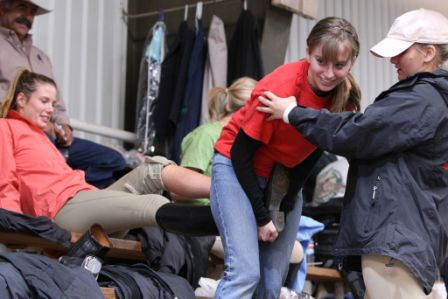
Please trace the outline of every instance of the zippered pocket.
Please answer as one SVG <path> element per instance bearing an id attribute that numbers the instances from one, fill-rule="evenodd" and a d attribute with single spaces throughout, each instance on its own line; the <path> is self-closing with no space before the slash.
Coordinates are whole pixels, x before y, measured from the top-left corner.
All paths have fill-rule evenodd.
<path id="1" fill-rule="evenodd" d="M 369 211 L 367 211 L 366 219 L 367 218 L 364 228 L 364 233 L 368 233 L 371 227 L 373 219 L 377 216 L 373 213 L 373 212 L 377 203 L 377 199 L 379 195 L 379 190 L 382 178 L 378 175 L 372 187 L 371 191 L 370 206 Z"/>

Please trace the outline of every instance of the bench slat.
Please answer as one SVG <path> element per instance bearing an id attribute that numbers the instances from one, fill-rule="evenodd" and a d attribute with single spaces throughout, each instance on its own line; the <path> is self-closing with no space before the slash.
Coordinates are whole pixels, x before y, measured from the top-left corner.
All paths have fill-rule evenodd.
<path id="1" fill-rule="evenodd" d="M 65 251 L 68 250 L 59 244 L 40 237 L 28 234 L 15 232 L 0 232 L 0 242 L 8 246 L 15 248 L 23 248 L 28 246 L 46 249 Z M 113 238 L 109 238 L 112 246 L 107 255 L 108 257 L 136 261 L 144 261 L 144 256 L 141 249 L 141 245 L 139 241 L 135 241 Z M 75 243 L 83 235 L 78 233 L 72 233 L 71 244 Z"/>

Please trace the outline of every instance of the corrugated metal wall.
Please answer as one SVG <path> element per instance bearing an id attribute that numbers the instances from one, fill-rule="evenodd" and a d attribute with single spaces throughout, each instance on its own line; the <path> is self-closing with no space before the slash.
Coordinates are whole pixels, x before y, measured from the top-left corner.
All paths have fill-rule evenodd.
<path id="1" fill-rule="evenodd" d="M 353 69 L 353 73 L 362 90 L 363 96 L 362 105 L 364 109 L 366 105 L 371 103 L 380 92 L 388 88 L 397 81 L 396 73 L 394 67 L 389 63 L 389 59 L 381 59 L 376 57 L 369 53 L 369 49 L 383 38 L 384 38 L 393 22 L 396 17 L 407 11 L 421 7 L 441 10 L 444 14 L 448 8 L 448 1 L 444 0 L 432 1 L 428 0 L 424 1 L 396 0 L 392 1 L 388 0 L 319 0 L 318 19 L 329 16 L 336 16 L 346 18 L 354 25 L 358 32 L 361 46 L 360 54 Z M 305 41 L 309 32 L 316 21 L 302 18 L 295 15 L 292 22 L 290 44 L 286 57 L 286 61 L 294 61 L 299 59 L 305 55 L 306 44 Z"/>
<path id="2" fill-rule="evenodd" d="M 33 33 L 35 44 L 46 52 L 52 60 L 54 69 L 54 75 L 62 95 L 67 104 L 70 117 L 91 123 L 102 125 L 113 128 L 123 128 L 124 106 L 126 47 L 127 31 L 126 26 L 122 19 L 122 8 L 127 6 L 127 0 L 48 0 L 48 6 L 53 8 L 53 12 L 35 18 Z M 85 137 L 99 142 L 108 143 L 112 140 L 77 132 L 77 136 Z"/>
<path id="3" fill-rule="evenodd" d="M 68 107 L 70 116 L 79 120 L 118 129 L 123 129 L 126 56 L 127 27 L 122 18 L 122 8 L 127 8 L 127 0 L 48 0 L 49 7 L 53 7 L 53 12 L 36 18 L 33 31 L 36 45 L 46 51 L 53 61 L 56 79 Z M 363 107 L 372 102 L 379 92 L 386 89 L 396 81 L 396 74 L 387 59 L 378 59 L 369 54 L 368 49 L 384 37 L 395 17 L 406 11 L 420 7 L 437 9 L 447 14 L 448 0 L 317 0 L 319 4 L 318 18 L 335 15 L 349 19 L 358 30 L 361 44 L 361 53 L 354 67 L 353 72 L 363 91 Z M 295 16 L 292 24 L 290 48 L 287 54 L 287 61 L 296 60 L 304 56 L 306 36 L 315 22 Z M 117 141 L 79 132 L 76 135 L 104 143 L 112 143 Z"/>

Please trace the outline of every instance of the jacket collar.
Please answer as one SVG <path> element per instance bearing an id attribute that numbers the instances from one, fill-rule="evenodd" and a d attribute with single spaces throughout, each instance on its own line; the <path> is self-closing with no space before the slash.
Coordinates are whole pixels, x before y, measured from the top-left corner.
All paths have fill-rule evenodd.
<path id="1" fill-rule="evenodd" d="M 17 111 L 13 110 L 9 110 L 11 111 L 8 111 L 7 118 L 10 119 L 14 119 L 22 121 L 26 123 L 30 126 L 30 128 L 41 133 L 43 133 L 43 130 L 39 127 L 34 124 L 20 115 Z"/>
<path id="2" fill-rule="evenodd" d="M 396 83 L 391 87 L 387 90 L 382 92 L 377 98 L 378 99 L 382 98 L 385 95 L 393 91 L 399 90 L 401 89 L 405 89 L 415 85 L 418 81 L 423 80 L 432 82 L 433 81 L 438 78 L 442 78 L 445 77 L 448 81 L 448 71 L 441 69 L 439 69 L 433 72 L 421 72 L 413 74 L 402 80 Z"/>

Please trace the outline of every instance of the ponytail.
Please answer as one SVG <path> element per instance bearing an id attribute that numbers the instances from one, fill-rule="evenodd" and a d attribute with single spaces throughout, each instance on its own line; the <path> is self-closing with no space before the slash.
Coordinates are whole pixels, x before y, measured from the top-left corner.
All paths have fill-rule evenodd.
<path id="1" fill-rule="evenodd" d="M 339 84 L 336 88 L 334 97 L 333 102 L 330 109 L 333 112 L 340 112 L 349 110 L 355 112 L 360 111 L 361 107 L 360 103 L 361 99 L 361 91 L 352 74 L 348 74 L 344 81 Z"/>

